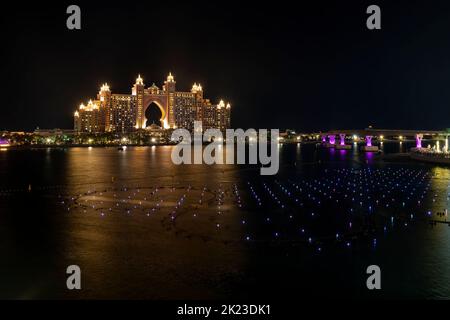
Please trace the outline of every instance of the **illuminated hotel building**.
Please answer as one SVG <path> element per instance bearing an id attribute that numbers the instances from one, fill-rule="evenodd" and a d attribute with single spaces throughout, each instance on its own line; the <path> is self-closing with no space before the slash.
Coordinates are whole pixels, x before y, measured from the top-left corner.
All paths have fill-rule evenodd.
<path id="1" fill-rule="evenodd" d="M 105 130 L 108 132 L 119 132 L 123 133 L 132 131 L 135 127 L 135 107 L 136 101 L 133 96 L 127 95 L 113 94 L 111 98 L 111 103 L 108 108 L 109 119 L 109 123 Z"/>
<path id="2" fill-rule="evenodd" d="M 100 106 L 100 101 L 96 100 L 94 101 L 90 100 L 87 105 L 81 104 L 78 111 L 75 112 L 74 117 L 74 129 L 78 132 L 87 132 L 92 133 L 105 131 L 105 110 Z"/>
<path id="3" fill-rule="evenodd" d="M 117 132 L 124 133 L 139 129 L 146 129 L 152 124 L 148 122 L 146 114 L 149 107 L 156 107 L 162 113 L 158 125 L 166 129 L 185 128 L 192 132 L 194 121 L 203 121 L 203 129 L 216 128 L 223 130 L 230 127 L 230 117 L 231 107 L 229 102 L 226 106 L 223 101 L 216 105 L 212 104 L 209 99 L 204 99 L 202 85 L 195 83 L 189 92 L 176 91 L 176 83 L 173 75 L 169 74 L 161 89 L 154 84 L 146 89 L 143 79 L 139 75 L 131 89 L 131 94 L 112 94 L 107 84 L 102 85 L 95 101 L 86 106 L 82 105 L 75 114 L 74 121 L 75 130 L 79 132 Z"/>
<path id="4" fill-rule="evenodd" d="M 215 117 L 214 115 L 215 126 L 222 131 L 230 127 L 230 112 L 231 106 L 228 102 L 227 106 L 222 99 L 215 109 Z"/>

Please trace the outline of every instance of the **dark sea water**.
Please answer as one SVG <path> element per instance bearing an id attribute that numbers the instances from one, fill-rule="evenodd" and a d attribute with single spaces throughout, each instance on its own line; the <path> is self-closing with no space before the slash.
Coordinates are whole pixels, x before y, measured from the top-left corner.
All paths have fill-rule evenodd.
<path id="1" fill-rule="evenodd" d="M 450 298 L 450 227 L 445 224 L 429 225 L 430 220 L 447 220 L 447 216 L 437 214 L 449 208 L 450 168 L 412 162 L 404 158 L 387 160 L 378 154 L 361 152 L 357 149 L 343 151 L 322 148 L 312 144 L 287 144 L 280 147 L 280 170 L 278 176 L 260 177 L 258 167 L 231 165 L 173 165 L 170 156 L 172 146 L 134 147 L 121 152 L 114 148 L 35 149 L 0 151 L 0 298 L 18 299 L 105 299 L 192 299 L 329 297 L 354 298 Z M 80 266 L 82 273 L 82 291 L 66 290 L 66 267 L 73 264 Z M 373 264 L 380 266 L 382 274 L 382 290 L 369 291 L 366 286 L 366 268 Z M 407 151 L 411 144 L 387 143 L 383 147 L 385 155 Z"/>

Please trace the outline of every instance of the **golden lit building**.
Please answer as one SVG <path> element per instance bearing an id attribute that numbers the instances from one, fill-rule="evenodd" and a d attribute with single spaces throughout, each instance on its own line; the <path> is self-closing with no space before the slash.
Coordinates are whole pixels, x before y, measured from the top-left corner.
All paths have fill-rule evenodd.
<path id="1" fill-rule="evenodd" d="M 230 127 L 230 118 L 231 106 L 228 102 L 225 106 L 225 104 L 223 100 L 222 99 L 216 107 L 216 111 L 214 119 L 215 123 L 215 127 L 223 131 L 224 130 Z"/>
<path id="2" fill-rule="evenodd" d="M 104 117 L 105 115 L 104 126 L 106 131 L 110 131 L 111 125 L 112 125 L 111 120 L 111 107 L 110 109 L 111 103 L 111 92 L 107 83 L 106 83 L 101 86 L 101 87 L 99 92 L 97 96 L 97 98 L 100 102 L 100 106 L 103 111 L 104 109 Z"/>
<path id="3" fill-rule="evenodd" d="M 148 128 L 152 123 L 165 129 L 174 128 L 185 128 L 189 130 L 193 130 L 194 121 L 203 121 L 203 128 L 217 128 L 224 130 L 230 127 L 230 118 L 231 106 L 222 101 L 217 105 L 213 105 L 208 99 L 204 99 L 202 85 L 195 83 L 190 91 L 176 91 L 176 82 L 173 75 L 169 73 L 161 89 L 154 84 L 146 89 L 144 81 L 139 74 L 131 90 L 131 94 L 112 94 L 107 84 L 102 85 L 95 101 L 93 103 L 97 108 L 82 106 L 74 115 L 74 127 L 79 132 L 92 132 L 97 129 L 101 132 L 128 132 Z M 156 108 L 161 117 L 150 123 L 147 115 L 150 108 Z M 92 121 L 98 121 L 97 125 Z"/>
<path id="4" fill-rule="evenodd" d="M 90 132 L 88 133 L 105 132 L 105 111 L 100 105 L 100 100 L 91 101 L 90 99 L 87 105 L 81 104 L 78 111 L 75 112 L 74 117 L 74 129 L 78 132 Z"/>
<path id="5" fill-rule="evenodd" d="M 209 100 L 206 100 L 201 111 L 201 117 L 203 128 L 207 129 L 209 128 L 213 128 L 215 127 L 216 119 L 216 110 L 217 106 L 212 104 Z"/>
<path id="6" fill-rule="evenodd" d="M 79 110 L 75 111 L 74 116 L 74 130 L 77 132 L 81 132 L 81 124 L 79 111 L 77 111 Z"/>
<path id="7" fill-rule="evenodd" d="M 135 110 L 136 100 L 134 96 L 117 94 L 113 94 L 111 97 L 111 103 L 109 107 L 110 124 L 106 132 L 117 132 L 124 133 L 133 131 L 135 127 L 135 121 L 136 117 Z"/>

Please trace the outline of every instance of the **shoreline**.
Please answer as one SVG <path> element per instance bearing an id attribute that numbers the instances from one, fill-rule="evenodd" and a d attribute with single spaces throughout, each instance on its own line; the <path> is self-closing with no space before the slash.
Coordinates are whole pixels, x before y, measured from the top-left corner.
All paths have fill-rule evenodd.
<path id="1" fill-rule="evenodd" d="M 6 147 L 2 147 L 1 149 L 8 150 L 31 149 L 46 149 L 50 148 L 54 149 L 77 148 L 106 148 L 141 147 L 166 146 L 176 146 L 178 143 L 156 143 L 152 144 L 92 144 L 88 145 L 84 144 L 57 145 L 13 145 Z M 286 145 L 290 144 L 294 145 L 295 144 L 315 144 L 318 142 L 312 141 L 308 141 L 304 142 L 281 142 Z M 202 145 L 207 145 L 211 144 L 211 142 L 203 142 Z M 222 142 L 220 143 L 226 145 L 226 142 Z M 190 145 L 194 145 L 193 141 Z M 247 145 L 250 143 L 246 142 L 245 144 Z"/>
<path id="2" fill-rule="evenodd" d="M 438 156 L 432 155 L 423 154 L 416 152 L 410 152 L 410 158 L 417 161 L 429 163 L 445 165 L 450 165 L 450 158 L 436 157 Z"/>

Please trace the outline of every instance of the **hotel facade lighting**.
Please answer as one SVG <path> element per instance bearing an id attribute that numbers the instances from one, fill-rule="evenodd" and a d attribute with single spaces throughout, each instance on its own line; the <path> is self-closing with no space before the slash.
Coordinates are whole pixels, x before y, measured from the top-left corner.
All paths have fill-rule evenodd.
<path id="1" fill-rule="evenodd" d="M 194 121 L 202 121 L 203 129 L 216 128 L 223 130 L 230 128 L 231 105 L 222 100 L 216 105 L 212 104 L 209 99 L 204 98 L 202 85 L 195 83 L 190 91 L 177 91 L 175 78 L 170 72 L 161 89 L 153 83 L 150 87 L 146 88 L 143 78 L 139 75 L 131 89 L 131 94 L 119 94 L 111 93 L 110 88 L 107 83 L 102 85 L 97 96 L 97 100 L 90 101 L 86 107 L 83 103 L 74 114 L 74 127 L 77 132 L 129 132 L 135 130 L 147 128 L 146 110 L 151 105 L 155 104 L 161 112 L 161 116 L 159 126 L 166 129 L 184 128 L 192 131 L 194 127 Z"/>

